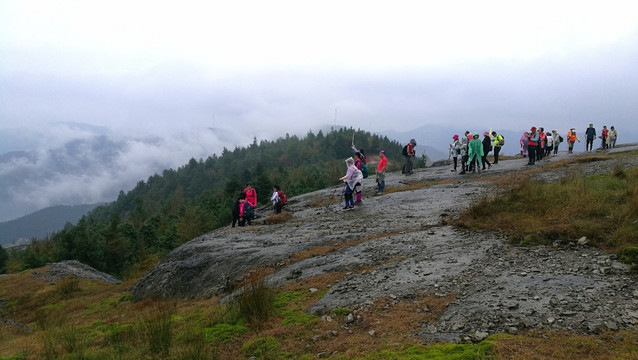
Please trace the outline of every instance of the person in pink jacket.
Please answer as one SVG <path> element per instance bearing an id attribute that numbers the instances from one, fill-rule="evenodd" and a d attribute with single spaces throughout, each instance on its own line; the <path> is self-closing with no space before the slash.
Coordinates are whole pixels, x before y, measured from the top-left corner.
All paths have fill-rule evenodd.
<path id="1" fill-rule="evenodd" d="M 246 195 L 246 201 L 250 204 L 253 209 L 255 209 L 257 205 L 257 195 L 256 190 L 252 187 L 250 183 L 248 183 L 244 189 L 243 191 Z"/>

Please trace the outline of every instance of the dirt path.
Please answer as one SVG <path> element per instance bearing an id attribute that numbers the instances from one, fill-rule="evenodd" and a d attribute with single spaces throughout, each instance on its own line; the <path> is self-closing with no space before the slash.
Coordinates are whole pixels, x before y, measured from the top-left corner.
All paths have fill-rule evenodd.
<path id="1" fill-rule="evenodd" d="M 581 333 L 593 333 L 636 326 L 638 322 L 638 286 L 635 275 L 630 275 L 626 266 L 617 262 L 615 257 L 570 239 L 559 239 L 568 246 L 544 247 L 518 247 L 509 245 L 496 233 L 459 232 L 441 221 L 455 216 L 479 198 L 494 191 L 489 179 L 497 175 L 527 169 L 524 159 L 502 161 L 488 171 L 462 176 L 445 167 L 424 169 L 409 177 L 394 173 L 387 176 L 388 187 L 400 187 L 416 181 L 461 180 L 456 182 L 373 196 L 374 178 L 366 179 L 363 205 L 353 210 L 341 210 L 342 202 L 337 203 L 339 186 L 290 199 L 287 208 L 295 215 L 292 219 L 277 225 L 260 225 L 242 229 L 220 229 L 193 240 L 176 249 L 135 285 L 134 294 L 138 300 L 155 293 L 168 297 L 202 297 L 227 294 L 229 284 L 241 281 L 252 269 L 270 267 L 278 269 L 266 278 L 269 283 L 277 286 L 315 276 L 338 272 L 346 273 L 310 311 L 320 313 L 340 307 L 353 310 L 371 305 L 379 298 L 409 299 L 420 293 L 456 299 L 436 322 L 423 325 L 419 335 L 428 340 L 480 340 L 493 333 L 515 333 L 522 330 L 545 328 L 572 330 Z M 638 158 L 622 160 L 610 159 L 593 163 L 572 165 L 537 174 L 550 182 L 563 176 L 608 172 L 619 166 L 638 167 Z M 319 247 L 332 248 L 294 263 L 289 257 Z M 634 150 L 638 146 L 632 145 L 617 150 Z M 558 159 L 568 156 L 562 152 Z"/>

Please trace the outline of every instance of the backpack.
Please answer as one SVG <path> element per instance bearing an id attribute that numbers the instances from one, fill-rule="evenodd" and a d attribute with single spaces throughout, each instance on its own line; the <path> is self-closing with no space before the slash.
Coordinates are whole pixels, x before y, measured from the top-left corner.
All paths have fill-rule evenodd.
<path id="1" fill-rule="evenodd" d="M 560 134 L 559 136 L 559 142 L 563 142 L 564 140 L 564 139 Z"/>
<path id="2" fill-rule="evenodd" d="M 278 190 L 278 195 L 279 199 L 278 201 L 282 206 L 286 204 L 287 198 L 286 200 L 286 196 L 284 192 L 280 190 L 279 192 Z"/>
<path id="3" fill-rule="evenodd" d="M 504 144 L 504 136 L 500 134 L 499 134 L 501 138 L 498 143 L 499 146 L 503 146 Z"/>
<path id="4" fill-rule="evenodd" d="M 369 174 L 369 171 L 367 167 L 364 163 L 361 163 L 361 170 L 363 178 L 368 178 Z"/>
<path id="5" fill-rule="evenodd" d="M 252 219 L 254 215 L 254 211 L 252 205 L 247 201 L 246 201 L 242 204 L 244 204 L 244 218 L 248 219 Z"/>
<path id="6" fill-rule="evenodd" d="M 402 155 L 404 156 L 408 156 L 408 146 L 407 144 L 403 147 L 402 151 Z"/>

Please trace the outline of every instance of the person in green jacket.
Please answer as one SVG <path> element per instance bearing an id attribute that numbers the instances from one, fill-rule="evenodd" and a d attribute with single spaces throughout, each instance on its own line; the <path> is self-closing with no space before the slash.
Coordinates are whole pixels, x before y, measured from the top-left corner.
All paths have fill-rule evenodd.
<path id="1" fill-rule="evenodd" d="M 482 158 L 484 154 L 482 141 L 479 138 L 479 134 L 474 134 L 472 140 L 468 145 L 468 154 L 469 156 L 467 164 L 470 165 L 471 170 L 476 173 L 476 169 L 480 171 L 479 164 L 480 159 Z"/>

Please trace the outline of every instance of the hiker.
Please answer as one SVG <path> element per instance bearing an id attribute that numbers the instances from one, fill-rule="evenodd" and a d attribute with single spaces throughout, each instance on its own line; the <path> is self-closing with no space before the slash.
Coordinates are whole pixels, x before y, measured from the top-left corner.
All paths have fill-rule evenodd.
<path id="1" fill-rule="evenodd" d="M 608 149 L 607 144 L 608 135 L 609 131 L 606 126 L 603 126 L 603 128 L 601 132 L 602 133 L 601 138 L 602 140 L 601 147 L 604 150 Z"/>
<path id="2" fill-rule="evenodd" d="M 539 127 L 537 134 L 539 138 L 539 140 L 537 144 L 536 153 L 536 157 L 537 161 L 541 161 L 543 159 L 544 155 L 544 151 L 546 143 L 546 136 L 543 127 Z"/>
<path id="3" fill-rule="evenodd" d="M 479 134 L 477 133 L 473 135 L 473 139 L 468 145 L 468 165 L 470 165 L 470 170 L 473 172 L 480 171 L 479 166 L 479 162 L 482 157 L 484 153 L 483 150 L 483 144 L 479 138 Z"/>
<path id="4" fill-rule="evenodd" d="M 246 200 L 246 194 L 243 192 L 241 192 L 238 197 L 234 204 L 232 211 L 232 227 L 234 228 L 236 224 L 240 227 L 246 226 L 246 224 L 250 225 L 252 217 L 252 208 L 250 204 Z"/>
<path id="5" fill-rule="evenodd" d="M 615 149 L 618 133 L 614 126 L 611 126 L 610 129 L 608 136 L 609 141 L 608 146 Z"/>
<path id="6" fill-rule="evenodd" d="M 558 150 L 558 148 L 560 144 L 563 140 L 562 136 L 560 136 L 557 132 L 557 130 L 552 130 L 553 146 L 553 156 L 557 156 Z"/>
<path id="7" fill-rule="evenodd" d="M 489 153 L 492 149 L 492 140 L 491 140 L 489 132 L 485 131 L 487 132 L 484 132 L 484 138 L 482 142 L 483 150 L 483 154 L 481 158 L 482 168 L 482 170 L 486 170 L 485 164 L 487 163 L 488 165 L 488 170 L 492 165 L 487 158 L 487 157 Z"/>
<path id="8" fill-rule="evenodd" d="M 496 132 L 497 131 L 492 131 L 493 143 L 494 158 L 494 162 L 491 164 L 498 164 L 499 154 L 501 149 L 504 144 L 504 137 Z"/>
<path id="9" fill-rule="evenodd" d="M 252 187 L 250 183 L 248 183 L 244 189 L 243 191 L 246 195 L 246 201 L 250 204 L 253 209 L 256 208 L 257 204 L 257 194 L 256 190 Z M 254 213 L 253 211 L 253 215 L 254 217 Z"/>
<path id="10" fill-rule="evenodd" d="M 281 213 L 283 205 L 283 200 L 280 195 L 281 191 L 279 185 L 274 185 L 273 190 L 273 194 L 270 199 L 273 204 L 273 208 L 274 214 L 278 214 Z"/>
<path id="11" fill-rule="evenodd" d="M 416 155 L 415 151 L 414 147 L 415 148 L 417 144 L 415 140 L 416 139 L 411 139 L 409 143 L 404 147 L 405 150 L 403 154 L 406 160 L 406 161 L 403 172 L 407 175 L 412 175 L 413 173 L 413 165 L 414 161 L 413 159 Z"/>
<path id="12" fill-rule="evenodd" d="M 549 131 L 545 134 L 546 136 L 546 141 L 545 152 L 544 156 L 547 157 L 550 155 L 553 149 L 554 144 L 554 140 L 552 135 Z"/>
<path id="13" fill-rule="evenodd" d="M 589 124 L 589 127 L 587 128 L 585 132 L 586 138 L 586 146 L 585 150 L 587 151 L 591 151 L 593 147 L 593 143 L 596 137 L 596 131 L 592 124 Z"/>
<path id="14" fill-rule="evenodd" d="M 377 195 L 382 195 L 384 191 L 385 185 L 385 174 L 387 166 L 387 159 L 385 155 L 385 151 L 381 150 L 379 154 L 380 160 L 379 158 L 379 163 L 376 170 L 376 181 L 378 185 L 378 191 Z"/>
<path id="15" fill-rule="evenodd" d="M 357 169 L 362 172 L 362 176 L 363 175 L 363 171 L 362 171 L 364 164 L 362 163 L 361 156 L 359 152 L 358 152 L 354 154 L 354 164 Z M 355 188 L 355 203 L 356 205 L 361 204 L 361 200 L 362 194 L 361 187 L 362 189 L 361 183 L 359 183 Z"/>
<path id="16" fill-rule="evenodd" d="M 361 161 L 364 165 L 367 164 L 367 159 L 364 152 L 364 149 L 357 149 L 355 145 L 353 144 L 351 147 L 351 148 L 355 154 L 359 153 L 358 154 Z"/>
<path id="17" fill-rule="evenodd" d="M 467 162 L 469 157 L 468 154 L 468 148 L 467 139 L 468 138 L 464 137 L 461 140 L 461 162 L 462 170 L 459 174 L 465 174 L 467 169 L 468 169 Z"/>
<path id="18" fill-rule="evenodd" d="M 568 153 L 573 153 L 573 148 L 575 141 L 581 142 L 580 141 L 576 134 L 575 128 L 571 128 L 569 132 L 567 134 L 567 141 L 569 146 L 568 149 Z"/>
<path id="19" fill-rule="evenodd" d="M 365 165 L 367 165 L 367 159 L 365 153 L 364 154 L 364 149 L 359 149 L 358 154 L 359 152 L 361 162 Z"/>
<path id="20" fill-rule="evenodd" d="M 536 151 L 539 140 L 539 138 L 536 127 L 532 127 L 530 130 L 528 141 L 528 164 L 526 165 L 534 165 L 536 160 L 535 151 Z"/>
<path id="21" fill-rule="evenodd" d="M 459 141 L 459 136 L 457 135 L 452 136 L 454 142 L 449 145 L 449 155 L 448 160 L 451 156 L 453 158 L 454 168 L 450 171 L 455 172 L 457 171 L 457 167 L 458 157 L 461 151 L 461 145 Z"/>
<path id="22" fill-rule="evenodd" d="M 528 155 L 528 147 L 529 133 L 525 131 L 522 135 L 519 141 L 520 145 L 520 153 L 523 157 L 527 157 Z"/>
<path id="23" fill-rule="evenodd" d="M 354 193 L 356 185 L 360 183 L 363 177 L 361 173 L 354 165 L 354 159 L 351 157 L 345 160 L 347 168 L 347 172 L 343 177 L 339 178 L 339 181 L 344 181 L 345 183 L 344 191 L 345 203 L 344 210 L 354 209 L 353 193 Z"/>

